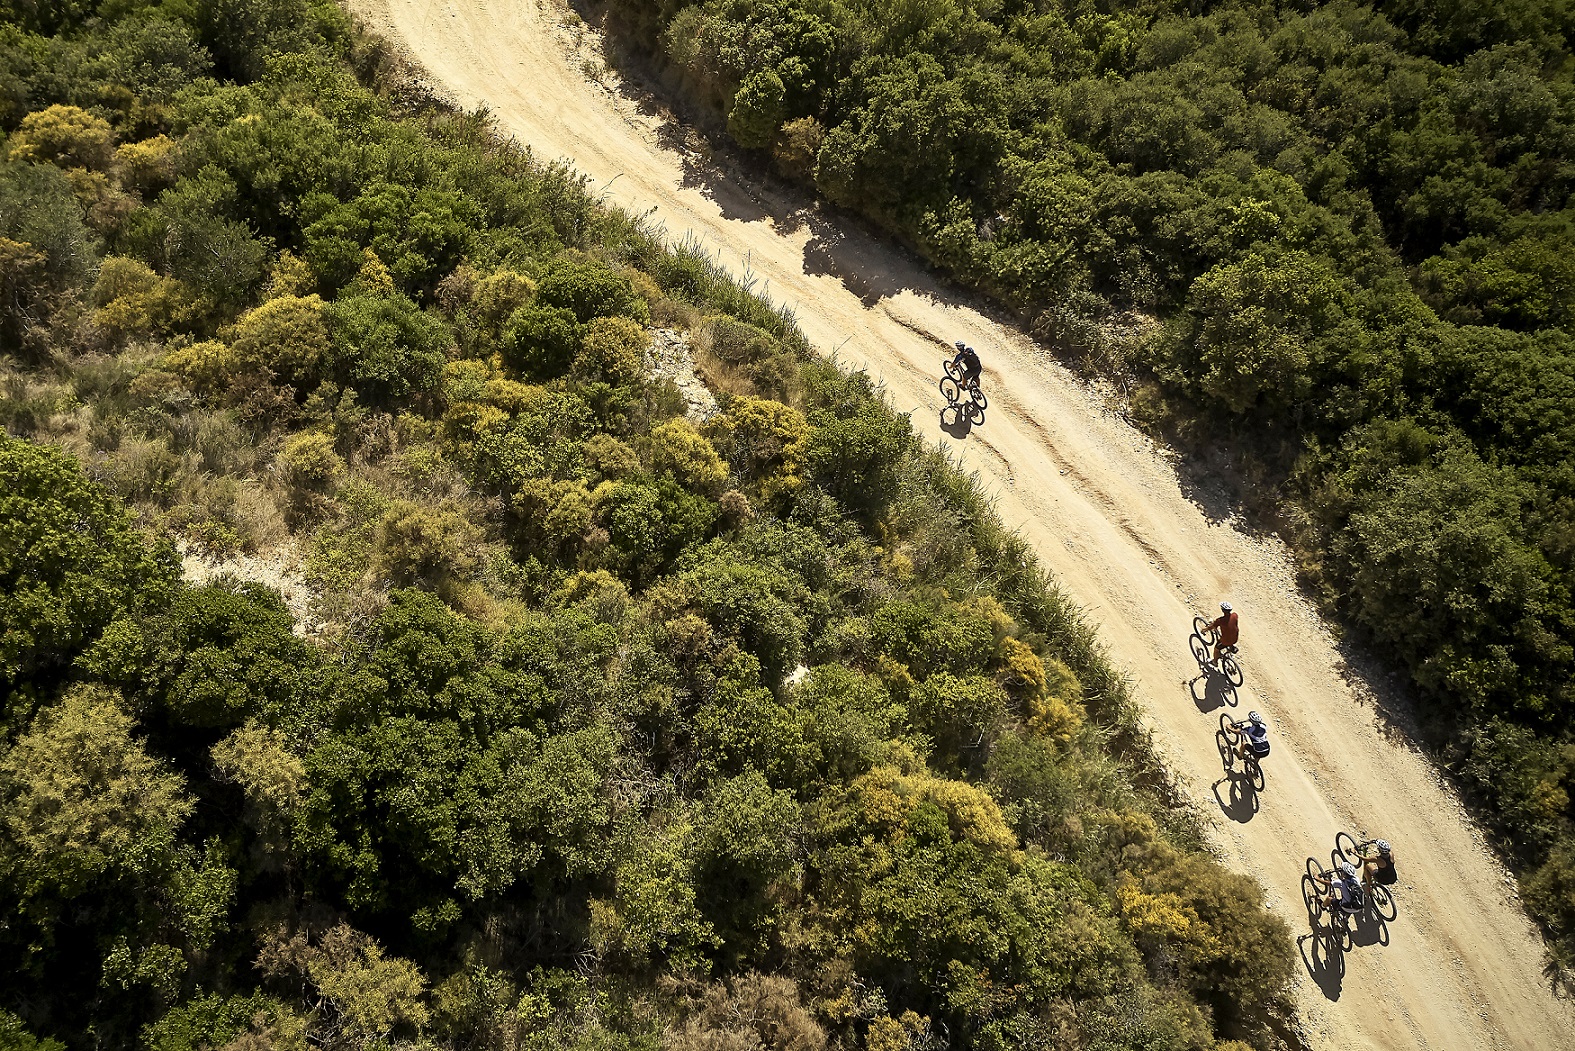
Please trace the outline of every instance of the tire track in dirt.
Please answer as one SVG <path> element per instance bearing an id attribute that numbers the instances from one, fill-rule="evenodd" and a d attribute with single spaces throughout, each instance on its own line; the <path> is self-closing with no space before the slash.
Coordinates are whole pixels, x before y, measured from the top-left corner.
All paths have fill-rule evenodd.
<path id="1" fill-rule="evenodd" d="M 1328 629 L 1296 589 L 1293 567 L 1281 545 L 1213 519 L 1188 498 L 1164 452 L 1106 410 L 1097 397 L 1022 333 L 998 326 L 899 252 L 853 229 L 843 229 L 792 196 L 729 178 L 654 101 L 600 72 L 595 36 L 540 0 L 349 0 L 428 71 L 431 84 L 463 107 L 483 106 L 543 159 L 566 158 L 590 177 L 606 201 L 648 218 L 676 243 L 687 237 L 713 248 L 723 266 L 762 278 L 816 346 L 881 382 L 894 405 L 909 406 L 916 430 L 980 477 L 1006 523 L 1026 536 L 1064 590 L 1094 621 L 1117 664 L 1128 670 L 1164 759 L 1210 823 L 1214 846 L 1226 863 L 1261 880 L 1269 902 L 1298 932 L 1307 930 L 1298 887 L 1306 855 L 1326 856 L 1337 830 L 1386 835 L 1401 860 L 1400 917 L 1332 967 L 1305 940 L 1298 998 L 1303 1036 L 1314 1048 L 1567 1051 L 1575 1046 L 1575 1011 L 1541 982 L 1541 948 L 1505 874 L 1458 802 L 1400 728 L 1378 718 L 1375 688 L 1347 664 Z M 1245 682 L 1237 708 L 1260 707 L 1275 727 L 1275 747 L 1256 812 L 1226 811 L 1207 787 L 1221 771 L 1213 736 L 1222 697 L 1197 694 L 1186 639 L 1194 612 L 1228 595 L 1242 613 Z M 1004 406 L 964 439 L 952 439 L 939 427 L 938 348 L 957 338 L 981 348 L 991 395 Z"/>

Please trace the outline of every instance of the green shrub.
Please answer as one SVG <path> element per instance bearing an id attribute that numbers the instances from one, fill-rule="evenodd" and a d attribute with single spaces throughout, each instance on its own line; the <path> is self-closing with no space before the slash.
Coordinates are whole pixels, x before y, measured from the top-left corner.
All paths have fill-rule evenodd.
<path id="1" fill-rule="evenodd" d="M 728 117 L 728 130 L 736 142 L 747 148 L 762 148 L 770 145 L 781 126 L 786 113 L 784 104 L 786 92 L 782 78 L 773 71 L 766 70 L 753 73 L 745 78 L 733 98 Z"/>
<path id="2" fill-rule="evenodd" d="M 10 689 L 65 666 L 124 609 L 162 601 L 177 574 L 171 550 L 149 547 L 123 506 L 83 475 L 80 465 L 57 449 L 0 436 L 0 537 L 0 589 L 8 598 L 0 607 L 0 674 Z"/>
<path id="3" fill-rule="evenodd" d="M 549 265 L 538 282 L 536 299 L 543 306 L 570 310 L 582 324 L 597 318 L 624 316 L 642 325 L 648 324 L 650 319 L 647 304 L 636 295 L 629 279 L 606 265 L 589 259 L 563 257 Z"/>
<path id="4" fill-rule="evenodd" d="M 453 336 L 440 319 L 424 312 L 405 296 L 378 296 L 361 294 L 337 300 L 326 309 L 332 343 L 331 358 L 336 378 L 378 404 L 383 404 L 436 390 Z"/>
<path id="5" fill-rule="evenodd" d="M 505 362 L 518 373 L 528 378 L 547 379 L 562 375 L 581 353 L 585 337 L 585 327 L 577 321 L 574 312 L 565 308 L 534 305 L 521 308 L 510 317 L 503 334 L 502 347 Z"/>

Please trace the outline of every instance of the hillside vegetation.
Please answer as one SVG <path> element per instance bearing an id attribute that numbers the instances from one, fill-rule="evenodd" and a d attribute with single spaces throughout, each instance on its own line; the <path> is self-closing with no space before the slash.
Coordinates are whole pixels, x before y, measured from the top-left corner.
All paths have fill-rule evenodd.
<path id="1" fill-rule="evenodd" d="M 10 1048 L 282 1049 L 846 1049 L 1271 1047 L 1293 958 L 1284 924 L 1264 911 L 1257 886 L 1199 853 L 1184 822 L 1136 784 L 1144 753 L 1117 679 L 1085 629 L 966 478 L 921 445 L 864 379 L 811 359 L 789 322 L 694 255 L 670 253 L 626 216 L 597 208 L 574 178 L 494 139 L 484 120 L 431 106 L 333 7 L 291 0 L 120 1 L 0 7 L 0 385 L 0 1046 Z M 297 559 L 314 607 L 304 621 L 261 583 L 184 583 L 177 547 L 213 558 Z M 645 364 L 653 327 L 684 333 L 721 403 L 705 420 Z"/>
<path id="2" fill-rule="evenodd" d="M 1471 792 L 1527 878 L 1522 887 L 1566 962 L 1575 961 L 1575 606 L 1570 595 L 1575 551 L 1575 218 L 1569 207 L 1575 172 L 1574 12 L 1563 0 L 1349 3 L 992 0 L 873 3 L 860 0 L 665 0 L 657 5 L 611 0 L 612 26 L 658 56 L 688 95 L 725 113 L 731 137 L 836 202 L 875 220 L 963 280 L 1019 310 L 1034 332 L 1090 366 L 1137 378 L 1134 414 L 1198 444 L 1229 450 L 1301 549 L 1306 580 L 1328 609 L 1410 670 L 1447 766 Z M 1106 323 L 1131 308 L 1161 316 L 1163 328 L 1137 347 L 1111 344 Z"/>

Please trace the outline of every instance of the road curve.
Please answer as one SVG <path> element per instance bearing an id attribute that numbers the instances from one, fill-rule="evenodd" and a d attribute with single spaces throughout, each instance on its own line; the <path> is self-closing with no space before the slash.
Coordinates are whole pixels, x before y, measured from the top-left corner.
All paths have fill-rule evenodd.
<path id="1" fill-rule="evenodd" d="M 1518 905 L 1511 882 L 1429 762 L 1376 713 L 1369 685 L 1343 661 L 1326 627 L 1296 589 L 1291 561 L 1282 545 L 1213 518 L 1187 496 L 1168 457 L 1022 333 L 990 321 L 890 246 L 706 168 L 681 127 L 602 68 L 595 34 L 547 0 L 349 0 L 352 9 L 424 67 L 434 86 L 463 107 L 484 107 L 543 159 L 567 158 L 612 203 L 660 224 L 675 241 L 692 237 L 776 301 L 792 308 L 812 344 L 849 366 L 867 369 L 923 434 L 981 477 L 1006 522 L 1021 531 L 1098 628 L 1117 665 L 1127 670 L 1167 764 L 1210 822 L 1213 843 L 1226 863 L 1261 880 L 1270 903 L 1299 934 L 1308 931 L 1298 886 L 1307 855 L 1327 856 L 1338 829 L 1389 837 L 1402 863 L 1396 921 L 1357 927 L 1356 945 L 1341 958 L 1304 939 L 1297 994 L 1303 1037 L 1313 1049 L 1575 1049 L 1575 1009 L 1552 995 L 1543 977 L 1541 941 Z M 1218 688 L 1201 681 L 1185 644 L 1193 614 L 1227 595 L 1241 613 L 1246 680 L 1236 712 L 1260 708 L 1275 730 L 1267 787 L 1253 803 L 1210 788 L 1221 769 L 1213 735 L 1224 698 Z M 991 403 L 986 424 L 965 434 L 942 431 L 936 383 L 940 358 L 957 338 L 982 348 Z"/>

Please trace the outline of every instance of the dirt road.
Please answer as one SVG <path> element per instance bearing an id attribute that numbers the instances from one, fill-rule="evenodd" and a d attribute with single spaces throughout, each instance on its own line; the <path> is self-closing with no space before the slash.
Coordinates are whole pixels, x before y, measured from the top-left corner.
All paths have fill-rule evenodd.
<path id="1" fill-rule="evenodd" d="M 1298 994 L 1305 1037 L 1313 1048 L 1575 1049 L 1575 1010 L 1552 996 L 1541 976 L 1541 943 L 1515 900 L 1512 886 L 1429 763 L 1376 715 L 1364 685 L 1344 663 L 1314 611 L 1298 595 L 1283 547 L 1213 519 L 1187 496 L 1166 456 L 1024 336 L 978 315 L 900 254 L 857 232 L 845 231 L 712 172 L 681 149 L 685 134 L 651 105 L 631 100 L 602 69 L 593 34 L 542 0 L 352 0 L 373 27 L 384 29 L 461 106 L 484 106 L 543 159 L 569 158 L 613 204 L 651 216 L 676 240 L 691 235 L 737 272 L 755 274 L 767 295 L 791 307 L 814 345 L 877 377 L 926 438 L 945 446 L 986 481 L 1006 522 L 1021 530 L 1098 627 L 1117 664 L 1128 670 L 1167 761 L 1213 823 L 1215 843 L 1226 862 L 1257 877 L 1295 932 L 1308 930 L 1298 885 L 1307 855 L 1327 856 L 1338 829 L 1389 837 L 1402 861 L 1397 920 L 1357 927 L 1354 949 L 1331 956 L 1307 940 Z M 1209 787 L 1221 771 L 1213 734 L 1227 698 L 1218 687 L 1200 681 L 1186 645 L 1192 616 L 1224 596 L 1242 613 L 1245 679 L 1236 713 L 1262 709 L 1275 729 L 1265 791 L 1241 799 Z M 982 348 L 991 403 L 987 422 L 969 433 L 950 435 L 939 427 L 938 362 L 957 338 Z"/>

